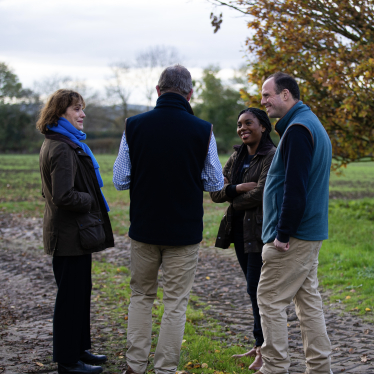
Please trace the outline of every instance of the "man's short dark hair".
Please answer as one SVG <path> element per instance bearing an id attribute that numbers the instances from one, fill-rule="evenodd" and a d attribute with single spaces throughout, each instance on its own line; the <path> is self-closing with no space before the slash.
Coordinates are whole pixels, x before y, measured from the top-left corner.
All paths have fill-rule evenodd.
<path id="1" fill-rule="evenodd" d="M 280 94 L 284 89 L 288 89 L 292 96 L 295 100 L 300 100 L 300 92 L 299 87 L 294 77 L 291 76 L 285 73 L 279 72 L 276 73 L 271 75 L 265 80 L 268 80 L 272 78 L 274 78 L 274 79 L 276 94 Z"/>

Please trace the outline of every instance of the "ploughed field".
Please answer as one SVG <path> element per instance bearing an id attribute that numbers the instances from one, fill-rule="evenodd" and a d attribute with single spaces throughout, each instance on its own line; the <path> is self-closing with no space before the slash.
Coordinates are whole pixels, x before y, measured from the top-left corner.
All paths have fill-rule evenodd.
<path id="1" fill-rule="evenodd" d="M 374 162 L 362 162 L 349 165 L 343 170 L 341 175 L 331 173 L 330 184 L 330 193 L 329 240 L 324 242 L 320 256 L 320 266 L 319 273 L 320 283 L 325 290 L 331 290 L 331 302 L 340 303 L 353 313 L 361 315 L 370 320 L 374 320 L 374 248 L 373 244 L 374 234 Z M 16 213 L 26 217 L 42 218 L 44 205 L 41 189 L 38 161 L 38 155 L 0 155 L 0 212 L 4 214 Z M 129 225 L 129 191 L 116 191 L 112 183 L 112 169 L 116 155 L 97 155 L 104 184 L 103 191 L 111 209 L 110 215 L 115 234 L 126 236 Z M 207 247 L 213 247 L 219 224 L 226 208 L 227 204 L 214 204 L 210 199 L 209 194 L 205 193 L 204 198 L 204 229 L 202 246 Z M 222 165 L 226 162 L 228 156 L 221 156 Z"/>

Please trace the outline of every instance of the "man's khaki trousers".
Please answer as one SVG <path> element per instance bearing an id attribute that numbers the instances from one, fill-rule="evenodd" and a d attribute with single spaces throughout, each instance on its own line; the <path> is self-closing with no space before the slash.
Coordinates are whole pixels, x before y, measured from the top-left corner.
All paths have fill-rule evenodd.
<path id="1" fill-rule="evenodd" d="M 286 308 L 293 299 L 298 317 L 299 318 L 307 367 L 306 374 L 328 374 L 332 373 L 330 366 L 331 345 L 327 334 L 323 312 L 321 296 L 318 291 L 318 280 L 317 275 L 318 255 L 323 241 L 305 241 L 290 237 L 290 249 L 285 252 L 279 252 L 271 242 L 263 246 L 263 265 L 257 293 L 264 339 L 261 351 L 264 364 L 260 371 L 265 374 L 287 374 L 290 363 L 288 351 L 288 337 Z"/>
<path id="2" fill-rule="evenodd" d="M 127 336 L 128 350 L 126 356 L 128 365 L 137 373 L 141 374 L 145 372 L 151 347 L 152 319 L 152 306 L 157 294 L 158 283 L 157 278 L 159 269 L 162 263 L 163 279 L 163 297 L 164 309 L 158 342 L 154 358 L 154 366 L 156 374 L 175 374 L 178 365 L 186 318 L 186 312 L 189 296 L 194 280 L 198 258 L 199 244 L 184 246 L 168 246 L 152 245 L 131 240 L 131 280 L 130 285 L 132 292 L 130 301 Z"/>

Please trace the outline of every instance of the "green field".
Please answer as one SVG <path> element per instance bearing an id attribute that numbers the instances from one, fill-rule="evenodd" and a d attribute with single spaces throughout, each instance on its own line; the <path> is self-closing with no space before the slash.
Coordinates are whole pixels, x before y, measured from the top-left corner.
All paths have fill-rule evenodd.
<path id="1" fill-rule="evenodd" d="M 324 242 L 320 256 L 320 266 L 319 270 L 320 282 L 325 289 L 331 289 L 331 301 L 339 301 L 354 313 L 365 315 L 370 319 L 374 308 L 374 250 L 373 246 L 374 232 L 374 163 L 363 162 L 349 165 L 343 172 L 342 176 L 332 173 L 330 183 L 330 208 L 329 225 L 330 239 Z M 5 213 L 18 213 L 30 216 L 42 217 L 43 212 L 43 202 L 38 165 L 38 155 L 0 155 L 0 210 Z M 112 167 L 115 159 L 115 155 L 97 155 L 101 168 L 101 172 L 105 185 L 103 190 L 111 209 L 110 215 L 115 233 L 121 235 L 126 235 L 129 225 L 129 196 L 128 191 L 116 191 L 112 183 Z M 212 203 L 208 194 L 204 194 L 204 207 L 205 211 L 203 241 L 203 246 L 213 246 L 219 223 L 227 205 Z M 227 156 L 221 156 L 222 164 L 227 160 Z"/>

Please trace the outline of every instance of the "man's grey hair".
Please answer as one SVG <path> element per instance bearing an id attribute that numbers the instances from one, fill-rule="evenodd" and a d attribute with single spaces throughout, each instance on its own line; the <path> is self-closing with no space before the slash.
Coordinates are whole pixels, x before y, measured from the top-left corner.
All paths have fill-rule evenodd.
<path id="1" fill-rule="evenodd" d="M 166 92 L 173 92 L 178 93 L 185 97 L 189 94 L 192 88 L 192 80 L 190 72 L 183 66 L 179 64 L 175 64 L 175 65 L 165 68 L 160 77 L 158 83 L 159 88 L 162 94 Z"/>

